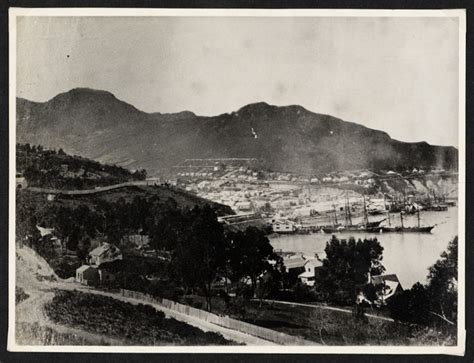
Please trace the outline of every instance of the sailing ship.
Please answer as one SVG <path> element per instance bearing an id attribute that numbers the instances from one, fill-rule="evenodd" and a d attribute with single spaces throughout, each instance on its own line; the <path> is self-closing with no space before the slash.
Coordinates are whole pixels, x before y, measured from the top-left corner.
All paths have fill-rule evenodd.
<path id="1" fill-rule="evenodd" d="M 352 217 L 350 205 L 349 201 L 346 198 L 346 202 L 344 210 L 345 212 L 345 225 L 337 224 L 337 217 L 336 212 L 334 207 L 335 224 L 332 226 L 322 226 L 321 231 L 326 233 L 345 232 L 358 232 L 379 233 L 375 229 L 379 227 L 382 222 L 385 221 L 385 218 L 380 220 L 376 221 L 369 222 L 368 218 L 368 214 L 366 206 L 365 195 L 364 198 L 364 218 L 363 222 L 355 225 L 352 222 Z"/>
<path id="2" fill-rule="evenodd" d="M 420 212 L 418 209 L 417 214 L 418 223 L 417 226 L 409 227 L 405 227 L 403 223 L 403 214 L 404 213 L 400 212 L 401 226 L 382 226 L 374 228 L 374 232 L 385 233 L 430 233 L 431 231 L 436 225 L 428 226 L 420 226 Z"/>

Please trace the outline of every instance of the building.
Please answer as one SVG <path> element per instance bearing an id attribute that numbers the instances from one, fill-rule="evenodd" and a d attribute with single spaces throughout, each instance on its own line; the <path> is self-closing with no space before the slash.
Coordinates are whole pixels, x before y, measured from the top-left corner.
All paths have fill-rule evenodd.
<path id="1" fill-rule="evenodd" d="M 369 276 L 370 283 L 377 287 L 382 286 L 380 293 L 378 295 L 378 304 L 384 305 L 388 299 L 404 290 L 401 285 L 401 284 L 396 274 L 383 274 L 385 275 Z"/>
<path id="2" fill-rule="evenodd" d="M 93 266 L 87 265 L 83 265 L 76 270 L 76 282 L 86 285 L 91 286 L 95 286 L 99 284 L 106 284 L 115 281 L 115 275 L 109 271 L 104 269 Z"/>
<path id="3" fill-rule="evenodd" d="M 290 221 L 282 220 L 284 221 L 272 221 L 272 228 L 275 233 L 294 233 L 296 229 L 296 226 Z"/>
<path id="4" fill-rule="evenodd" d="M 249 201 L 241 201 L 236 203 L 235 206 L 239 211 L 252 211 L 253 209 L 252 203 Z"/>
<path id="5" fill-rule="evenodd" d="M 28 184 L 25 178 L 21 175 L 17 174 L 16 177 L 16 188 L 19 189 L 24 189 L 28 187 Z"/>
<path id="6" fill-rule="evenodd" d="M 49 238 L 55 248 L 62 248 L 62 244 L 60 239 L 59 238 L 55 236 L 53 228 L 46 228 L 38 226 L 36 226 L 42 238 Z"/>
<path id="7" fill-rule="evenodd" d="M 89 263 L 92 265 L 98 266 L 106 262 L 111 262 L 117 260 L 123 260 L 123 255 L 119 248 L 111 244 L 103 242 L 96 248 L 92 250 L 89 254 Z"/>
<path id="8" fill-rule="evenodd" d="M 316 258 L 313 259 L 307 260 L 305 261 L 304 267 L 305 271 L 302 273 L 298 275 L 299 280 L 304 284 L 308 286 L 314 286 L 316 278 L 317 270 L 323 266 L 322 262 Z"/>
<path id="9" fill-rule="evenodd" d="M 287 272 L 294 275 L 294 274 L 298 275 L 303 272 L 305 271 L 305 265 L 307 261 L 302 255 L 298 255 L 296 256 L 290 256 L 286 258 L 283 259 L 283 263 L 285 267 Z"/>
<path id="10" fill-rule="evenodd" d="M 98 269 L 88 265 L 83 265 L 76 270 L 76 282 L 78 282 L 85 285 L 96 285 L 99 281 L 99 274 Z"/>

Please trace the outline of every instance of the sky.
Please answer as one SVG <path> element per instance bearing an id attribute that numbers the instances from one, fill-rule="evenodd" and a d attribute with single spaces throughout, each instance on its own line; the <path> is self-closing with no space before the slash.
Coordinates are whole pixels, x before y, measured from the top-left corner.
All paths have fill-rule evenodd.
<path id="1" fill-rule="evenodd" d="M 176 112 L 188 110 L 200 115 L 215 115 L 235 111 L 247 104 L 262 101 L 276 105 L 298 104 L 313 112 L 328 114 L 386 132 L 395 139 L 412 142 L 423 141 L 439 145 L 458 145 L 458 20 L 454 18 L 350 17 L 50 17 L 17 17 L 17 96 L 42 102 L 78 86 L 110 91 L 118 98 L 146 112 Z"/>

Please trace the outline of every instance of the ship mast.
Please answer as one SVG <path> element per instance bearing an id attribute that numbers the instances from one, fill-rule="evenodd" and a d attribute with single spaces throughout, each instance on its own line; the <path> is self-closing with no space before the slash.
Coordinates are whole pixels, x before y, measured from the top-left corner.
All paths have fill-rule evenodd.
<path id="1" fill-rule="evenodd" d="M 338 225 L 337 214 L 336 207 L 334 203 L 333 205 L 334 215 L 335 225 Z"/>
<path id="2" fill-rule="evenodd" d="M 366 205 L 365 194 L 363 195 L 364 209 L 364 222 L 366 228 L 368 224 L 368 218 Z"/>
<path id="3" fill-rule="evenodd" d="M 348 213 L 349 223 L 352 227 L 352 221 L 351 210 L 350 210 L 351 208 L 349 200 L 347 201 L 348 207 Z"/>
<path id="4" fill-rule="evenodd" d="M 346 226 L 352 226 L 352 222 L 350 208 L 350 204 L 346 193 L 345 211 L 345 222 Z"/>

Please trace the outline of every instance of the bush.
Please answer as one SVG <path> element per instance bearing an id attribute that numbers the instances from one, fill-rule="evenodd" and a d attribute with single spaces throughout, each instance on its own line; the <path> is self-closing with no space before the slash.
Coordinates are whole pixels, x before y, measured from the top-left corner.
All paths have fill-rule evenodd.
<path id="1" fill-rule="evenodd" d="M 394 319 L 399 321 L 425 325 L 429 323 L 431 318 L 428 310 L 430 302 L 426 288 L 421 283 L 417 283 L 409 290 L 405 290 L 388 300 L 388 307 L 390 314 Z"/>
<path id="2" fill-rule="evenodd" d="M 219 334 L 211 332 L 204 332 L 197 328 L 171 318 L 166 318 L 163 312 L 155 310 L 152 306 L 140 304 L 134 305 L 103 296 L 83 293 L 75 291 L 58 291 L 52 301 L 46 305 L 45 310 L 49 318 L 56 323 L 62 324 L 99 334 L 128 339 L 135 344 L 146 345 L 174 344 L 179 345 L 217 345 L 234 344 L 224 338 Z"/>

